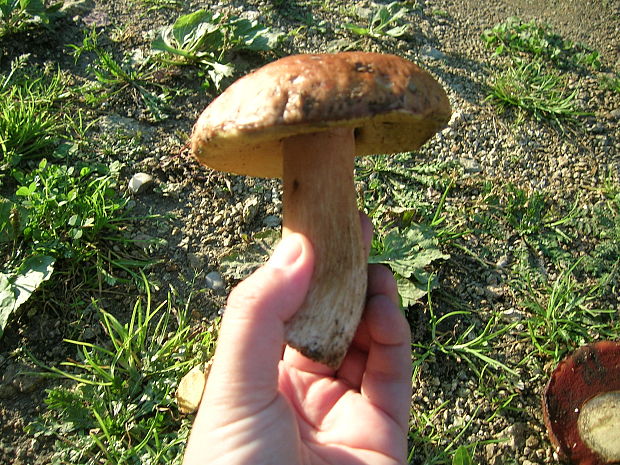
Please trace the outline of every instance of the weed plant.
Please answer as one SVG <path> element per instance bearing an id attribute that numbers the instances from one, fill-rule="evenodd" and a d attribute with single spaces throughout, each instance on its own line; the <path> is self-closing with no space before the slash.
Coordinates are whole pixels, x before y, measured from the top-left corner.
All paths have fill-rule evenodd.
<path id="1" fill-rule="evenodd" d="M 615 190 L 608 193 L 609 197 L 606 201 L 596 205 L 589 215 L 581 215 L 572 226 L 575 236 L 588 237 L 594 240 L 592 247 L 582 258 L 583 272 L 595 278 L 609 280 L 609 292 L 613 295 L 618 295 L 618 286 L 619 280 L 618 275 L 620 264 L 620 192 Z"/>
<path id="2" fill-rule="evenodd" d="M 7 35 L 16 33 L 25 29 L 37 23 L 48 25 L 54 17 L 54 15 L 62 6 L 62 1 L 46 8 L 43 0 L 0 0 L 0 38 Z"/>
<path id="3" fill-rule="evenodd" d="M 614 74 L 606 75 L 602 75 L 600 78 L 601 88 L 617 93 L 620 93 L 620 76 L 619 72 Z"/>
<path id="4" fill-rule="evenodd" d="M 539 24 L 535 21 L 525 22 L 516 17 L 510 17 L 505 21 L 484 32 L 482 38 L 488 46 L 494 48 L 495 55 L 526 54 L 542 60 L 548 60 L 559 66 L 584 66 L 596 70 L 601 68 L 600 54 L 585 45 L 567 40 L 554 32 L 549 25 Z"/>
<path id="5" fill-rule="evenodd" d="M 94 279 L 103 274 L 110 283 L 115 279 L 106 269 L 112 267 L 127 269 L 137 266 L 137 262 L 128 263 L 109 251 L 103 240 L 116 236 L 121 237 L 119 230 L 128 221 L 124 216 L 127 199 L 120 196 L 115 189 L 119 166 L 112 167 L 83 165 L 77 167 L 53 164 L 44 159 L 30 172 L 14 171 L 18 184 L 16 191 L 8 198 L 0 199 L 0 253 L 4 263 L 0 271 L 0 338 L 7 323 L 12 316 L 44 280 L 49 280 L 53 271 L 65 274 L 64 279 L 71 281 L 77 276 L 90 281 L 89 286 L 95 285 Z"/>
<path id="6" fill-rule="evenodd" d="M 493 351 L 494 343 L 503 335 L 511 331 L 514 324 L 501 325 L 497 315 L 492 315 L 485 324 L 481 325 L 472 320 L 473 315 L 471 311 L 464 309 L 449 310 L 442 315 L 436 313 L 433 301 L 429 292 L 427 301 L 429 316 L 429 330 L 430 340 L 426 342 L 417 342 L 412 345 L 420 354 L 414 362 L 414 369 L 422 364 L 429 357 L 436 358 L 440 353 L 455 358 L 458 362 L 463 361 L 479 376 L 489 368 L 498 371 L 502 371 L 511 375 L 516 375 L 516 371 L 501 361 L 490 357 L 489 353 Z M 458 334 L 454 330 L 455 326 L 446 322 L 458 320 L 471 321 L 467 325 L 466 329 Z"/>
<path id="7" fill-rule="evenodd" d="M 53 107 L 64 98 L 66 91 L 59 72 L 49 76 L 35 69 L 25 70 L 25 56 L 11 63 L 11 71 L 5 76 L 0 76 L 0 172 L 9 172 L 26 161 L 35 160 L 51 156 L 54 152 L 65 132 L 65 125 L 61 114 Z M 32 78 L 32 72 L 40 75 Z"/>
<path id="8" fill-rule="evenodd" d="M 530 62 L 520 61 L 494 77 L 491 87 L 492 91 L 488 99 L 495 103 L 503 110 L 512 107 L 516 108 L 532 116 L 538 121 L 551 121 L 561 127 L 568 123 L 577 124 L 578 117 L 590 114 L 580 109 L 576 101 L 578 90 L 568 91 L 565 79 L 559 74 L 538 61 Z M 519 119 L 523 118 L 522 113 Z"/>
<path id="9" fill-rule="evenodd" d="M 529 338 L 539 355 L 548 357 L 557 363 L 570 351 L 598 339 L 616 339 L 620 333 L 620 324 L 616 310 L 612 308 L 602 309 L 593 307 L 593 303 L 599 295 L 601 289 L 605 289 L 605 281 L 601 280 L 592 286 L 579 285 L 574 276 L 575 269 L 581 264 L 579 260 L 569 268 L 559 274 L 558 278 L 540 291 L 535 291 L 530 288 L 529 295 L 522 305 L 531 313 L 526 320 Z"/>
<path id="10" fill-rule="evenodd" d="M 404 21 L 410 9 L 401 2 L 394 2 L 377 7 L 367 26 L 360 26 L 348 23 L 344 24 L 344 28 L 357 35 L 364 37 L 369 37 L 375 39 L 381 39 L 386 37 L 399 38 L 406 34 L 410 27 L 408 23 Z"/>
<path id="11" fill-rule="evenodd" d="M 145 59 L 132 60 L 128 58 L 119 62 L 111 53 L 99 45 L 99 33 L 94 29 L 85 32 L 84 38 L 81 45 L 72 45 L 74 58 L 78 60 L 84 53 L 94 54 L 95 60 L 86 68 L 96 80 L 91 83 L 83 86 L 81 90 L 87 103 L 94 105 L 99 105 L 103 102 L 118 96 L 127 96 L 144 106 L 153 120 L 158 121 L 167 118 L 167 103 L 170 98 L 170 89 L 156 82 L 154 78 L 157 69 Z"/>
<path id="12" fill-rule="evenodd" d="M 99 238 L 116 230 L 118 224 L 123 221 L 119 217 L 127 203 L 127 199 L 120 197 L 115 190 L 119 165 L 113 165 L 111 169 L 104 166 L 88 166 L 76 167 L 52 164 L 43 159 L 34 171 L 19 176 L 19 187 L 15 193 L 17 204 L 26 213 L 18 229 L 20 233 L 18 239 L 26 243 L 32 252 L 51 255 L 57 258 L 79 262 L 86 261 L 99 251 L 96 245 Z"/>
<path id="13" fill-rule="evenodd" d="M 27 427 L 29 434 L 48 436 L 56 440 L 54 450 L 54 463 L 107 464 L 180 464 L 191 421 L 179 414 L 174 398 L 179 381 L 190 369 L 205 362 L 212 355 L 215 335 L 213 329 L 197 333 L 192 331 L 189 319 L 189 301 L 182 308 L 175 308 L 172 293 L 167 301 L 157 306 L 153 305 L 148 283 L 145 278 L 146 297 L 136 301 L 128 323 L 124 323 L 103 308 L 97 307 L 106 339 L 99 344 L 66 340 L 77 348 L 77 359 L 63 363 L 60 367 L 42 367 L 52 376 L 73 382 L 48 390 L 46 402 L 49 410 L 38 420 Z"/>
<path id="14" fill-rule="evenodd" d="M 561 128 L 567 123 L 574 125 L 581 116 L 591 115 L 579 107 L 577 100 L 578 89 L 568 90 L 567 80 L 560 74 L 571 69 L 579 71 L 598 70 L 602 67 L 600 53 L 584 45 L 567 40 L 557 34 L 547 25 L 541 25 L 533 21 L 525 22 L 516 17 L 512 17 L 484 32 L 482 38 L 488 46 L 494 48 L 494 54 L 508 56 L 509 64 L 504 71 L 494 74 L 490 81 L 491 93 L 487 98 L 502 109 L 513 108 L 520 110 L 517 121 L 521 122 L 525 113 L 531 115 L 538 121 L 550 121 Z"/>
<path id="15" fill-rule="evenodd" d="M 163 53 L 162 61 L 172 65 L 199 65 L 206 77 L 205 84 L 206 88 L 213 85 L 217 91 L 221 88 L 222 80 L 232 76 L 234 72 L 234 68 L 231 62 L 233 54 L 243 51 L 252 53 L 271 51 L 277 46 L 283 35 L 255 21 L 211 12 L 206 10 L 199 10 L 180 17 L 171 25 L 162 28 L 158 36 L 152 43 L 153 49 Z"/>

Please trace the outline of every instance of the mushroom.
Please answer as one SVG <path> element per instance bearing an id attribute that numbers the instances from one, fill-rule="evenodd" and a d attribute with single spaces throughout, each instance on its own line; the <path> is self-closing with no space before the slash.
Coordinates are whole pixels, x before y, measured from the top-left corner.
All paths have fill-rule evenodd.
<path id="1" fill-rule="evenodd" d="M 354 156 L 403 152 L 417 149 L 449 121 L 451 110 L 445 91 L 428 73 L 409 61 L 393 55 L 359 52 L 346 52 L 335 54 L 314 54 L 289 56 L 266 65 L 235 82 L 206 108 L 194 126 L 191 144 L 192 152 L 198 161 L 216 170 L 251 176 L 283 178 L 283 236 L 295 232 L 304 234 L 313 244 L 316 260 L 311 286 L 304 305 L 286 325 L 285 332 L 287 343 L 309 358 L 334 368 L 338 367 L 347 351 L 361 317 L 365 302 L 367 257 L 365 257 L 354 185 Z"/>
<path id="2" fill-rule="evenodd" d="M 602 465 L 620 463 L 620 342 L 601 341 L 580 348 L 558 365 L 547 384 L 543 398 L 543 414 L 550 438 L 558 456 L 564 460 L 577 465 Z"/>

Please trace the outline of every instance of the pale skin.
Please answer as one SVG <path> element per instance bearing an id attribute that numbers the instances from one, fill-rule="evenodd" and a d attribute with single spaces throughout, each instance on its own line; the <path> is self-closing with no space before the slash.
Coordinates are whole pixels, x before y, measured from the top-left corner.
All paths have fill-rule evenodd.
<path id="1" fill-rule="evenodd" d="M 409 325 L 399 309 L 395 280 L 388 269 L 380 266 L 369 266 L 367 301 L 363 317 L 353 342 L 340 368 L 336 370 L 310 360 L 284 344 L 284 324 L 301 305 L 307 292 L 314 265 L 314 256 L 311 244 L 303 235 L 294 233 L 282 240 L 268 263 L 236 287 L 231 294 L 223 318 L 214 361 L 186 450 L 184 465 L 393 465 L 406 463 L 409 408 L 411 396 L 411 361 Z M 370 244 L 371 228 L 369 221 L 364 217 L 362 223 L 366 244 Z"/>

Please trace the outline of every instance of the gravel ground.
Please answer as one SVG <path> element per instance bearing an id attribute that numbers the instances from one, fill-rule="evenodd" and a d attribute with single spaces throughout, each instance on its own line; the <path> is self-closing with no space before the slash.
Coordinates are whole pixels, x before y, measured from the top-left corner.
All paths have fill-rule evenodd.
<path id="1" fill-rule="evenodd" d="M 579 89 L 578 100 L 590 116 L 583 118 L 585 128 L 567 132 L 527 119 L 521 124 L 497 112 L 485 99 L 489 91 L 489 75 L 506 64 L 484 45 L 480 33 L 513 15 L 549 23 L 558 34 L 598 49 L 608 69 L 617 69 L 620 62 L 620 3 L 616 1 L 551 0 L 481 1 L 428 0 L 408 3 L 416 6 L 411 13 L 411 30 L 407 39 L 361 40 L 356 48 L 397 53 L 418 63 L 432 73 L 447 90 L 454 112 L 450 125 L 419 152 L 419 161 L 454 162 L 464 174 L 446 200 L 447 213 L 478 203 L 484 182 L 543 190 L 556 202 L 574 199 L 582 206 L 591 206 L 602 200 L 600 187 L 608 178 L 620 182 L 620 94 L 601 90 L 596 75 L 569 73 L 570 85 Z M 130 139 L 139 133 L 139 142 L 117 152 L 127 165 L 123 175 L 127 181 L 137 172 L 146 172 L 154 179 L 149 188 L 134 195 L 136 212 L 172 214 L 176 220 L 138 223 L 129 234 L 142 243 L 148 255 L 165 260 L 148 277 L 155 282 L 172 283 L 182 296 L 194 289 L 202 289 L 193 302 L 207 319 L 218 313 L 233 282 L 220 267 L 220 259 L 257 231 L 278 228 L 281 208 L 279 183 L 213 173 L 190 160 L 185 143 L 195 118 L 211 98 L 186 76 L 178 76 L 178 83 L 190 91 L 176 100 L 172 117 L 157 125 L 146 121 L 136 105 L 115 103 L 101 109 L 91 137 L 103 145 L 116 143 L 113 139 L 120 133 Z M 420 429 L 463 445 L 492 440 L 476 449 L 477 463 L 497 465 L 505 463 L 539 464 L 556 462 L 542 423 L 539 398 L 550 367 L 521 367 L 520 378 L 494 384 L 494 391 L 479 388 L 486 374 L 477 375 L 451 357 L 436 357 L 421 362 L 412 401 L 413 410 L 429 414 L 425 425 L 420 416 L 413 419 Z M 66 334 L 53 315 L 35 321 L 23 318 L 0 343 L 0 463 L 46 463 L 48 443 L 25 436 L 21 429 L 43 410 L 43 389 L 49 381 L 19 374 L 27 368 L 18 348 L 29 347 L 46 362 L 60 361 L 64 354 L 56 345 Z M 153 30 L 170 22 L 171 12 L 163 10 L 136 15 L 137 1 L 74 1 L 53 40 L 35 35 L 30 42 L 17 40 L 7 43 L 0 64 L 5 69 L 9 57 L 31 52 L 38 60 L 58 62 L 80 74 L 72 58 L 66 55 L 65 43 L 79 43 L 84 22 L 123 34 L 122 50 L 148 49 Z M 344 22 L 359 22 L 376 7 L 371 1 L 278 2 L 236 0 L 229 2 L 187 2 L 173 16 L 207 6 L 270 22 L 283 31 L 295 30 L 311 12 L 315 27 L 304 29 L 284 44 L 284 54 L 338 50 L 353 40 L 338 27 Z M 493 250 L 485 259 L 496 266 L 486 266 L 466 255 L 454 256 L 440 272 L 440 288 L 477 311 L 481 321 L 490 314 L 498 313 L 517 318 L 519 310 L 505 273 L 519 239 L 467 236 L 462 241 L 469 250 Z M 528 350 L 520 340 L 506 335 L 494 355 L 508 364 L 517 363 Z M 427 329 L 419 329 L 429 319 L 423 304 L 411 316 L 415 340 L 428 338 Z M 512 395 L 510 409 L 495 417 L 492 412 Z M 442 193 L 429 189 L 425 201 L 436 203 Z M 257 64 L 248 59 L 238 65 L 248 70 Z M 609 296 L 609 305 L 618 310 L 617 297 Z M 358 17 L 346 17 L 354 3 Z M 456 433 L 468 423 L 464 435 Z"/>

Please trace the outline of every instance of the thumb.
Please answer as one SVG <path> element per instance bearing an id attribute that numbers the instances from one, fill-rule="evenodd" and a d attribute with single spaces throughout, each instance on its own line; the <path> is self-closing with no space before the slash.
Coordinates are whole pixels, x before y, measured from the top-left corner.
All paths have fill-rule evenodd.
<path id="1" fill-rule="evenodd" d="M 312 247 L 308 239 L 299 234 L 290 234 L 280 242 L 269 261 L 236 287 L 230 294 L 220 330 L 214 363 L 209 376 L 208 391 L 215 390 L 233 396 L 266 394 L 271 401 L 278 385 L 278 364 L 281 358 L 284 341 L 284 322 L 291 318 L 301 305 L 307 293 L 314 266 L 314 257 Z"/>

